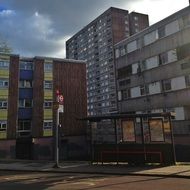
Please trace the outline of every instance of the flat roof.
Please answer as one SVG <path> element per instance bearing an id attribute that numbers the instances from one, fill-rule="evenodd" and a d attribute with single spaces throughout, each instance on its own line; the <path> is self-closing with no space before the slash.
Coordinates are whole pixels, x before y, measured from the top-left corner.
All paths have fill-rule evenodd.
<path id="1" fill-rule="evenodd" d="M 164 112 L 160 113 L 156 113 L 140 114 L 126 114 L 122 113 L 118 114 L 110 114 L 98 116 L 91 116 L 83 118 L 78 119 L 80 120 L 94 122 L 104 120 L 112 119 L 116 119 L 129 118 L 129 119 L 136 118 L 145 118 L 149 117 L 153 118 L 162 117 L 175 117 L 175 113 L 171 112 Z"/>
<path id="2" fill-rule="evenodd" d="M 78 60 L 72 59 L 60 58 L 50 57 L 40 56 L 36 56 L 33 58 L 40 59 L 47 59 L 55 61 L 53 60 L 58 61 L 60 61 L 72 63 L 85 63 L 86 65 L 86 61 L 84 60 Z"/>
<path id="3" fill-rule="evenodd" d="M 142 36 L 159 28 L 177 19 L 178 19 L 183 16 L 187 14 L 189 14 L 190 8 L 190 6 L 188 6 L 174 13 L 159 21 L 142 30 L 137 33 L 135 33 L 135 34 L 124 39 L 113 45 L 116 47 L 121 46 L 119 45 L 125 44 L 137 39 Z"/>

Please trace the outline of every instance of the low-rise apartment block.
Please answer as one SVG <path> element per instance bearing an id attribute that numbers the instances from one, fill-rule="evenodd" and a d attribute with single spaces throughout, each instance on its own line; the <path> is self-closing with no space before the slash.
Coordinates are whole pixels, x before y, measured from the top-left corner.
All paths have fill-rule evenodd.
<path id="1" fill-rule="evenodd" d="M 53 159 L 54 155 L 53 151 L 54 141 L 54 133 L 56 125 L 56 110 L 54 107 L 54 102 L 56 102 L 56 90 L 58 90 L 64 95 L 64 113 L 60 113 L 60 122 L 61 126 L 59 130 L 60 140 L 60 158 L 78 155 L 67 151 L 70 144 L 77 149 L 72 152 L 82 152 L 83 146 L 85 143 L 86 125 L 76 119 L 87 115 L 86 94 L 86 64 L 82 61 L 78 61 L 43 57 L 25 58 L 18 55 L 4 54 L 0 54 L 0 157 L 9 158 L 40 159 Z"/>
<path id="2" fill-rule="evenodd" d="M 115 45 L 115 57 L 118 97 L 118 109 L 120 113 L 144 113 L 167 112 L 175 112 L 176 116 L 172 123 L 174 128 L 175 142 L 178 145 L 190 145 L 190 34 L 190 7 L 183 9 L 142 31 L 122 41 Z"/>

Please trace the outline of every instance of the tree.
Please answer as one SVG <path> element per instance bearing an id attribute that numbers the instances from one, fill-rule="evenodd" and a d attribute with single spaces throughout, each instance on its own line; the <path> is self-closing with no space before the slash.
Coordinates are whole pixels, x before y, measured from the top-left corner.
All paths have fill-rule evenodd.
<path id="1" fill-rule="evenodd" d="M 8 47 L 8 43 L 5 41 L 0 41 L 0 53 L 11 53 L 12 51 L 12 49 L 9 45 Z"/>

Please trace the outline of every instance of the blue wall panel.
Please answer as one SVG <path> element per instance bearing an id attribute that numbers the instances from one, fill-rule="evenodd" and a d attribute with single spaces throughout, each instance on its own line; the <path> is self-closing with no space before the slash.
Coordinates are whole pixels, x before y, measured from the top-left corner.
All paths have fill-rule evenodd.
<path id="1" fill-rule="evenodd" d="M 19 99 L 32 99 L 33 97 L 33 89 L 31 88 L 19 88 Z"/>
<path id="2" fill-rule="evenodd" d="M 19 108 L 18 113 L 18 119 L 31 119 L 32 117 L 32 108 Z"/>
<path id="3" fill-rule="evenodd" d="M 28 80 L 32 80 L 33 78 L 33 70 L 20 70 L 20 79 L 25 80 L 23 79 Z"/>

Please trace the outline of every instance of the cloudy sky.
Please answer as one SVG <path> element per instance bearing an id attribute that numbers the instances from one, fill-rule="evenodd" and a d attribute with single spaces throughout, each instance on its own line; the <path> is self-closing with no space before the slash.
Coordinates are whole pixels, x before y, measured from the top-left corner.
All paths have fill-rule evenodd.
<path id="1" fill-rule="evenodd" d="M 64 58 L 65 56 L 65 41 L 99 15 L 111 6 L 126 9 L 130 11 L 134 11 L 149 14 L 150 25 L 189 5 L 189 0 L 0 0 L 0 40 L 6 40 L 13 50 L 13 53 L 19 54 L 23 56 L 50 56 Z"/>

